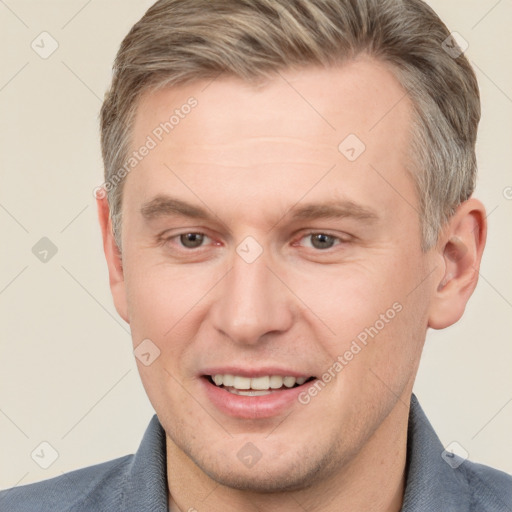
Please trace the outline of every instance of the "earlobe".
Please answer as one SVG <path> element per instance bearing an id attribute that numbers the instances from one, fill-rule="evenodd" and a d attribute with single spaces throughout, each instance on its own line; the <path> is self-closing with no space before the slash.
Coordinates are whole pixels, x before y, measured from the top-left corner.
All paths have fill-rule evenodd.
<path id="1" fill-rule="evenodd" d="M 121 254 L 113 235 L 110 211 L 106 194 L 98 194 L 96 200 L 97 202 L 98 216 L 102 234 L 104 253 L 106 258 L 109 275 L 109 282 L 115 306 L 118 313 L 129 324 L 129 318 L 126 297 L 126 292 Z"/>
<path id="2" fill-rule="evenodd" d="M 485 243 L 487 230 L 485 209 L 481 202 L 472 198 L 460 205 L 446 226 L 441 235 L 436 249 L 441 256 L 444 267 L 444 273 L 441 280 L 437 284 L 431 303 L 428 326 L 435 329 L 446 328 L 459 320 L 464 312 L 466 305 L 476 286 L 478 280 L 480 264 Z"/>

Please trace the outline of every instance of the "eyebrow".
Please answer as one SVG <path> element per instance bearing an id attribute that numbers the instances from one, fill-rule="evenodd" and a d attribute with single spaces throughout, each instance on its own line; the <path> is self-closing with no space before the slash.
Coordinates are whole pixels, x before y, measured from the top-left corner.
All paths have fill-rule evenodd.
<path id="1" fill-rule="evenodd" d="M 140 211 L 143 217 L 147 220 L 151 220 L 162 217 L 171 216 L 181 216 L 208 220 L 214 217 L 206 210 L 202 208 L 172 197 L 162 195 L 158 195 L 153 199 L 142 205 Z"/>
<path id="2" fill-rule="evenodd" d="M 369 222 L 378 220 L 379 216 L 374 210 L 349 200 L 341 200 L 333 201 L 321 203 L 313 203 L 292 207 L 285 216 L 289 215 L 293 221 L 303 220 L 326 219 L 352 218 L 356 220 Z M 142 205 L 140 211 L 142 215 L 146 220 L 150 221 L 157 218 L 164 217 L 180 216 L 205 220 L 213 220 L 214 215 L 202 207 L 196 206 L 176 198 L 164 195 L 159 195 Z"/>
<path id="3" fill-rule="evenodd" d="M 307 204 L 297 208 L 292 208 L 291 213 L 292 219 L 297 220 L 326 219 L 351 218 L 363 221 L 375 221 L 379 219 L 377 212 L 369 208 L 349 200 L 340 200 L 336 201 L 331 201 L 323 203 L 315 203 Z"/>

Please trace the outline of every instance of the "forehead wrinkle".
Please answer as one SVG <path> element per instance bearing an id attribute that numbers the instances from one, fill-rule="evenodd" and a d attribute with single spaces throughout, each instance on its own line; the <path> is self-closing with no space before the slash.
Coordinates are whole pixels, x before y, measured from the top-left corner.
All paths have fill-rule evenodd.
<path id="1" fill-rule="evenodd" d="M 276 137 L 272 138 L 250 137 L 231 142 L 227 142 L 216 144 L 180 145 L 171 151 L 173 160 L 184 164 L 209 165 L 213 163 L 217 166 L 226 167 L 252 168 L 262 165 L 281 164 L 303 166 L 323 166 L 330 165 L 340 157 L 336 143 L 311 143 L 305 140 L 288 137 Z"/>
<path id="2" fill-rule="evenodd" d="M 315 150 L 322 148 L 332 150 L 336 148 L 335 145 L 328 143 L 312 143 L 300 137 L 276 136 L 248 136 L 234 140 L 230 142 L 226 142 L 209 144 L 186 145 L 180 146 L 184 148 L 201 148 L 205 150 L 228 149 L 234 147 L 240 147 L 249 146 L 255 144 L 265 143 L 272 144 L 286 144 L 297 145 L 303 148 L 308 147 Z"/>
<path id="3" fill-rule="evenodd" d="M 262 167 L 270 166 L 285 165 L 289 168 L 292 166 L 296 167 L 305 166 L 310 169 L 313 167 L 324 169 L 329 166 L 329 161 L 307 161 L 285 160 L 273 160 L 268 158 L 263 161 L 243 163 L 233 160 L 225 160 L 222 162 L 206 160 L 193 159 L 181 160 L 175 159 L 174 162 L 175 163 L 182 167 L 189 165 L 211 167 L 213 164 L 217 168 L 239 169 L 252 170 Z"/>

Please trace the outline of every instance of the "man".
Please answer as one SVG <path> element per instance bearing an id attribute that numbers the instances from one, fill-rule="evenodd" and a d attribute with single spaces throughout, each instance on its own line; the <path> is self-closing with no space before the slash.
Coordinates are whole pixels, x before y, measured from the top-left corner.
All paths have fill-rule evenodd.
<path id="1" fill-rule="evenodd" d="M 125 38 L 117 57 L 112 85 L 101 112 L 102 144 L 106 179 L 96 195 L 113 297 L 118 313 L 129 323 L 142 382 L 156 412 L 137 454 L 1 493 L 0 510 L 131 511 L 247 511 L 512 511 L 512 477 L 446 453 L 412 393 L 427 328 L 447 328 L 459 319 L 475 287 L 486 235 L 485 207 L 473 197 L 476 167 L 474 149 L 480 110 L 477 84 L 473 71 L 439 18 L 421 0 L 161 0 L 155 4 Z"/>

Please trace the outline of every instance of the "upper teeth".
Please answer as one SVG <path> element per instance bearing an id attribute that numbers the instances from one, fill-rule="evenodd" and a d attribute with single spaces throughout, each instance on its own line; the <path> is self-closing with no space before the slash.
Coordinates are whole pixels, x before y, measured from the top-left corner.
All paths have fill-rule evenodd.
<path id="1" fill-rule="evenodd" d="M 265 376 L 252 378 L 227 374 L 218 374 L 212 376 L 213 380 L 217 386 L 223 385 L 227 387 L 233 387 L 240 390 L 249 390 L 247 389 L 259 390 L 278 389 L 284 386 L 291 389 L 295 384 L 302 385 L 307 379 L 306 377 L 278 376 Z"/>

